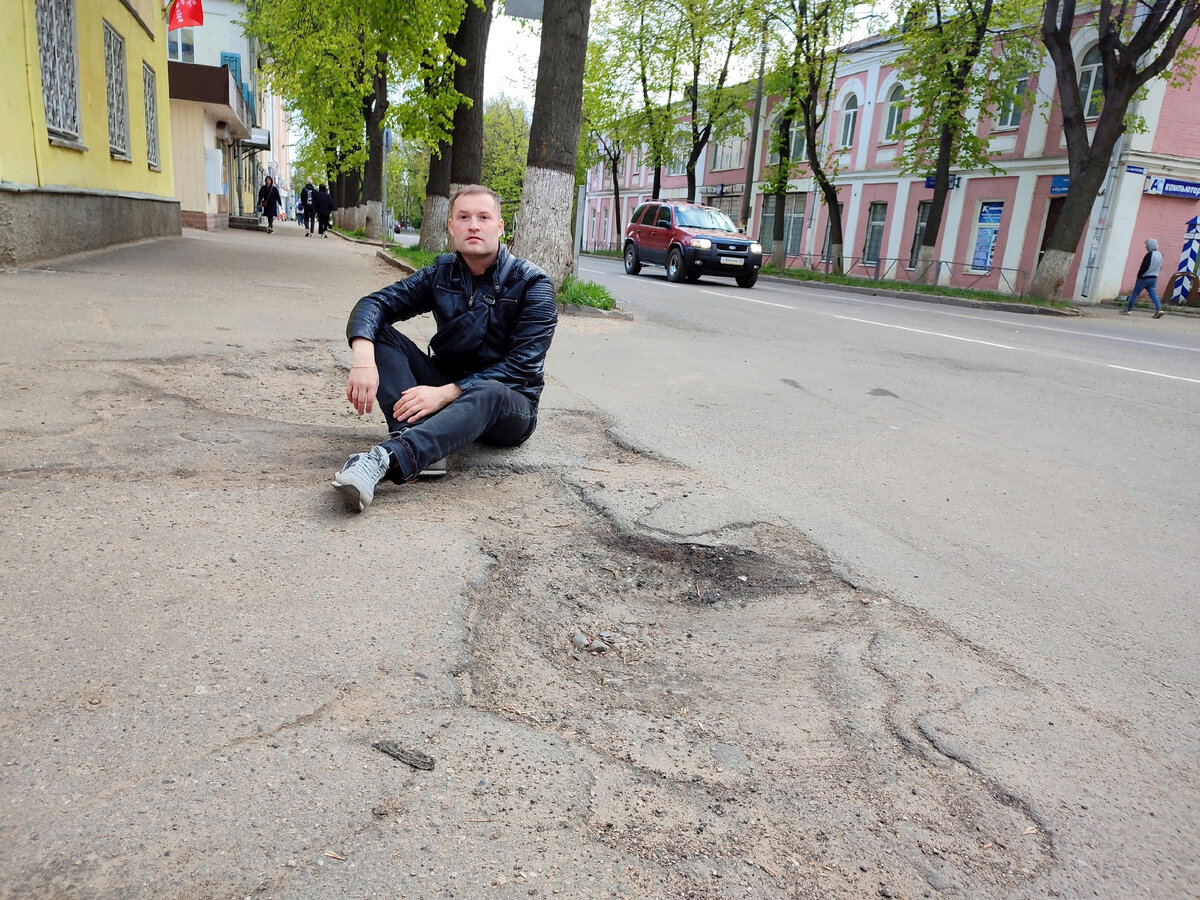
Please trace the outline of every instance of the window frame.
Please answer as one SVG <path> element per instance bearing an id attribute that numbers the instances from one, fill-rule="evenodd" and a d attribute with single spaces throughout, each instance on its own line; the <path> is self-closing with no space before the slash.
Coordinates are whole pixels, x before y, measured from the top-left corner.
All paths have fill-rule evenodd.
<path id="1" fill-rule="evenodd" d="M 35 13 L 42 87 L 44 117 L 49 139 L 52 144 L 83 150 L 87 149 L 82 143 L 82 112 L 78 53 L 79 49 L 78 28 L 75 0 L 36 0 Z"/>
<path id="2" fill-rule="evenodd" d="M 195 63 L 195 43 L 194 28 L 188 27 L 168 31 L 167 44 L 167 58 L 171 61 L 190 63 Z M 172 56 L 172 44 L 177 48 L 177 52 Z"/>
<path id="3" fill-rule="evenodd" d="M 733 135 L 714 147 L 713 159 L 710 171 L 722 171 L 745 168 L 746 160 L 747 141 L 744 134 L 740 135 Z"/>
<path id="4" fill-rule="evenodd" d="M 993 123 L 993 131 L 1010 130 L 1019 128 L 1022 116 L 1022 103 L 1017 102 L 1018 97 L 1023 98 L 1028 92 L 1029 75 L 1026 73 L 1014 82 L 1011 90 L 1001 104 Z"/>
<path id="5" fill-rule="evenodd" d="M 128 95 L 128 75 L 126 57 L 126 43 L 122 34 L 106 20 L 102 18 L 102 28 L 104 40 L 106 91 L 106 101 L 108 120 L 109 149 L 111 158 L 123 161 L 132 161 Z M 122 137 L 124 141 L 124 147 L 117 142 Z"/>
<path id="6" fill-rule="evenodd" d="M 1096 120 L 1100 115 L 1103 97 L 1103 60 L 1098 45 L 1094 45 L 1083 55 L 1079 68 L 1079 92 L 1085 121 Z M 1089 83 L 1085 91 L 1085 78 Z M 1091 110 L 1095 99 L 1095 111 Z M 1094 54 L 1094 61 L 1090 61 Z"/>
<path id="7" fill-rule="evenodd" d="M 157 100 L 157 75 L 155 70 L 143 59 L 143 82 L 147 151 L 147 162 L 148 168 L 154 171 L 161 171 L 161 157 L 160 134 Z"/>
<path id="8" fill-rule="evenodd" d="M 841 113 L 840 150 L 852 149 L 858 118 L 859 106 L 856 94 L 850 93 L 843 104 Z"/>
<path id="9" fill-rule="evenodd" d="M 783 212 L 785 221 L 784 236 L 785 257 L 796 257 L 800 255 L 804 220 L 807 209 L 807 192 L 797 191 L 787 193 Z M 775 213 L 774 195 L 764 195 L 763 213 L 761 218 L 758 242 L 762 245 L 764 255 L 771 253 L 773 246 L 773 233 Z"/>
<path id="10" fill-rule="evenodd" d="M 862 264 L 876 265 L 880 260 L 880 252 L 882 247 L 884 232 L 886 228 L 888 205 L 887 201 L 874 201 L 869 204 L 867 221 L 864 236 L 863 251 L 861 255 Z M 873 258 L 869 254 L 871 247 L 873 236 L 877 236 L 875 243 Z M 882 214 L 876 222 L 875 214 L 878 209 Z"/>
<path id="11" fill-rule="evenodd" d="M 899 131 L 907 106 L 907 97 L 901 84 L 897 83 L 888 94 L 887 105 L 887 114 L 882 143 L 895 143 L 899 141 Z M 899 98 L 895 97 L 899 91 Z"/>

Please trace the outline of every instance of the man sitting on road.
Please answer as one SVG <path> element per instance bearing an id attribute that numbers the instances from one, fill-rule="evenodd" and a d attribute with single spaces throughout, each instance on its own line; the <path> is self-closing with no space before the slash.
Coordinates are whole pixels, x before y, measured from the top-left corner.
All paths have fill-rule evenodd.
<path id="1" fill-rule="evenodd" d="M 331 484 L 360 512 L 372 502 L 376 486 L 386 477 L 404 484 L 423 474 L 444 474 L 446 455 L 476 439 L 498 446 L 519 446 L 533 433 L 544 376 L 544 362 L 558 320 L 554 285 L 543 270 L 510 254 L 499 242 L 504 229 L 498 194 L 488 188 L 471 184 L 458 190 L 450 202 L 449 232 L 456 248 L 406 279 L 360 299 L 351 312 L 347 330 L 353 357 L 345 395 L 360 415 L 370 413 L 377 398 L 389 429 L 389 439 L 365 452 L 351 456 Z M 437 327 L 428 355 L 391 323 L 431 311 Z"/>

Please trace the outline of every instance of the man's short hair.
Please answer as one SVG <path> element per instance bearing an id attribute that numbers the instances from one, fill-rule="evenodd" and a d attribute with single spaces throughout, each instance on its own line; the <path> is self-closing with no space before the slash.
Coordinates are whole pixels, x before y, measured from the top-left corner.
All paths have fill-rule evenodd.
<path id="1" fill-rule="evenodd" d="M 476 184 L 470 184 L 460 187 L 453 195 L 450 202 L 449 209 L 452 213 L 456 203 L 459 198 L 464 196 L 476 194 L 485 194 L 493 198 L 496 206 L 498 216 L 501 210 L 501 200 L 499 195 L 493 190 L 487 186 Z"/>

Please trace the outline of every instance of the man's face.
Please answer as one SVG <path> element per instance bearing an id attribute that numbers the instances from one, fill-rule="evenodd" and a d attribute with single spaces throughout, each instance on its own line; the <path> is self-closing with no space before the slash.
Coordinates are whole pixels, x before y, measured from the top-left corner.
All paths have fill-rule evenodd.
<path id="1" fill-rule="evenodd" d="M 488 194 L 479 193 L 460 196 L 452 208 L 449 223 L 449 231 L 456 249 L 464 258 L 489 261 L 496 256 L 504 227 L 496 200 Z"/>

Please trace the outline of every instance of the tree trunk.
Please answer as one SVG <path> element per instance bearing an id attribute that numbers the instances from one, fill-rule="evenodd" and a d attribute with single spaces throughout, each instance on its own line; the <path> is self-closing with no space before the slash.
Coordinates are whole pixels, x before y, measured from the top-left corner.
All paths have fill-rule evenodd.
<path id="1" fill-rule="evenodd" d="M 362 221 L 363 217 L 361 196 L 362 176 L 360 170 L 354 170 L 346 173 L 345 180 L 345 206 L 343 218 L 343 227 L 349 230 L 356 230 L 363 227 Z"/>
<path id="2" fill-rule="evenodd" d="M 1068 274 L 1086 230 L 1097 194 L 1107 172 L 1107 165 L 1092 163 L 1077 177 L 1072 173 L 1070 188 L 1064 200 L 1058 221 L 1046 244 L 1046 249 L 1035 271 L 1027 293 L 1032 296 L 1048 300 L 1061 299 Z"/>
<path id="3" fill-rule="evenodd" d="M 652 199 L 657 200 L 660 198 L 662 171 L 662 167 L 661 163 L 657 163 L 654 167 L 653 171 L 652 188 Z"/>
<path id="4" fill-rule="evenodd" d="M 387 94 L 387 54 L 378 53 L 373 78 L 374 92 L 362 102 L 368 155 L 364 170 L 362 189 L 365 219 L 364 225 L 365 237 L 369 240 L 378 240 L 382 233 L 382 196 L 384 173 L 384 157 L 383 124 L 389 105 Z"/>
<path id="5" fill-rule="evenodd" d="M 935 255 L 937 242 L 939 237 L 950 187 L 950 162 L 953 149 L 953 135 L 949 126 L 943 126 L 939 138 L 939 152 L 935 173 L 935 187 L 926 224 L 918 254 L 918 265 L 913 277 L 914 282 L 924 283 L 929 275 Z"/>
<path id="6" fill-rule="evenodd" d="M 575 171 L 581 120 L 581 101 L 591 0 L 545 0 L 541 46 L 527 169 L 512 251 L 544 269 L 557 287 L 562 285 L 572 268 L 572 217 Z"/>
<path id="7" fill-rule="evenodd" d="M 786 267 L 785 226 L 785 213 L 787 192 L 786 187 L 782 190 L 776 191 L 774 195 L 774 217 L 772 235 L 772 263 L 782 272 Z"/>
<path id="8" fill-rule="evenodd" d="M 462 103 L 455 109 L 453 118 L 449 192 L 450 196 L 461 186 L 479 183 L 481 178 L 483 146 L 484 76 L 485 60 L 494 0 L 485 0 L 485 10 L 469 1 L 463 21 L 453 38 L 452 51 L 465 62 L 454 71 L 454 89 L 470 101 Z"/>
<path id="9" fill-rule="evenodd" d="M 623 236 L 621 209 L 621 194 L 618 180 L 619 174 L 619 156 L 609 155 L 613 185 L 614 207 L 614 247 L 620 248 Z"/>
<path id="10" fill-rule="evenodd" d="M 447 227 L 449 215 L 449 198 L 451 151 L 448 142 L 440 142 L 438 148 L 439 152 L 430 155 L 425 204 L 423 213 L 419 243 L 422 249 L 432 252 L 444 252 L 449 246 L 449 235 Z"/>

